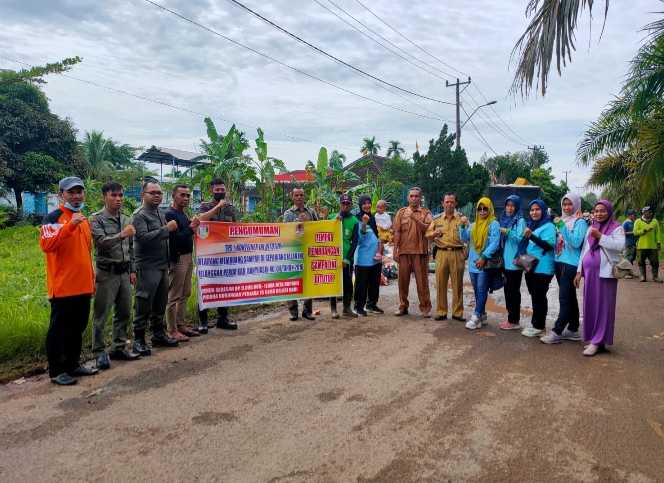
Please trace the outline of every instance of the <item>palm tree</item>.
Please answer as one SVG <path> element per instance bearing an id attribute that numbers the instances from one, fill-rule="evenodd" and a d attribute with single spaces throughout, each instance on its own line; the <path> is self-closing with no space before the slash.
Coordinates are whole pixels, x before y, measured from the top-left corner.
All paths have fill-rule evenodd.
<path id="1" fill-rule="evenodd" d="M 405 149 L 401 145 L 400 141 L 396 140 L 392 140 L 388 142 L 387 157 L 396 160 L 402 157 L 405 153 Z"/>
<path id="2" fill-rule="evenodd" d="M 583 165 L 594 163 L 588 185 L 606 187 L 621 204 L 650 204 L 661 198 L 664 190 L 664 87 L 664 20 L 646 27 L 651 33 L 631 63 L 629 72 L 618 97 L 609 104 L 597 121 L 593 122 L 578 147 L 577 157 Z"/>
<path id="3" fill-rule="evenodd" d="M 525 32 L 517 42 L 511 54 L 510 61 L 518 54 L 517 66 L 511 92 L 515 95 L 520 91 L 523 96 L 527 97 L 533 86 L 534 81 L 541 85 L 541 94 L 545 96 L 553 54 L 555 49 L 557 72 L 561 75 L 561 62 L 566 66 L 566 57 L 571 63 L 571 51 L 575 50 L 574 37 L 577 27 L 577 21 L 583 11 L 587 6 L 591 17 L 593 7 L 598 0 L 558 0 L 554 1 L 528 0 L 526 8 L 526 17 L 533 17 Z M 605 0 L 605 20 L 609 5 L 609 0 Z"/>
<path id="4" fill-rule="evenodd" d="M 380 144 L 376 140 L 376 135 L 371 138 L 367 137 L 363 139 L 363 146 L 361 146 L 360 151 L 363 155 L 371 154 L 374 155 L 378 154 L 381 148 Z"/>
<path id="5" fill-rule="evenodd" d="M 91 132 L 85 131 L 85 136 L 84 140 L 81 144 L 84 151 L 86 162 L 88 166 L 88 175 L 93 179 L 99 180 L 110 179 L 110 175 L 115 169 L 112 163 L 108 162 L 109 146 L 112 141 L 103 137 L 103 131 L 99 132 L 92 130 Z"/>

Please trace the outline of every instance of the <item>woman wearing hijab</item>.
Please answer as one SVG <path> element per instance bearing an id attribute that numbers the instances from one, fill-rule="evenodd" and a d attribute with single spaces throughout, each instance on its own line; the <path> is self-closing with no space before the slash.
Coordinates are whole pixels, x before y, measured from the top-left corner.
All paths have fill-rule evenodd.
<path id="1" fill-rule="evenodd" d="M 505 208 L 500 217 L 500 245 L 503 251 L 504 265 L 503 273 L 505 278 L 504 292 L 508 314 L 508 320 L 500 324 L 500 329 L 507 330 L 520 329 L 521 284 L 523 275 L 523 271 L 512 263 L 520 242 L 524 235 L 526 224 L 521 207 L 521 198 L 515 194 L 506 198 Z"/>
<path id="2" fill-rule="evenodd" d="M 601 200 L 594 206 L 594 218 L 583 246 L 578 267 L 578 271 L 574 280 L 575 287 L 580 287 L 580 278 L 584 276 L 583 303 L 583 340 L 588 343 L 582 355 L 593 356 L 599 351 L 605 350 L 605 346 L 613 344 L 616 303 L 618 280 L 613 277 L 612 266 L 619 261 L 619 255 L 625 244 L 625 234 L 622 225 L 615 220 L 612 204 L 605 200 Z"/>
<path id="3" fill-rule="evenodd" d="M 579 307 L 574 283 L 580 259 L 581 251 L 588 228 L 587 224 L 580 215 L 581 198 L 579 194 L 573 193 L 567 193 L 561 200 L 562 216 L 553 220 L 557 230 L 557 236 L 555 256 L 555 274 L 559 289 L 559 299 L 560 311 L 553 328 L 549 333 L 540 339 L 542 343 L 551 344 L 560 343 L 564 340 L 580 341 L 581 337 L 579 333 Z"/>
<path id="4" fill-rule="evenodd" d="M 358 201 L 360 210 L 357 215 L 360 225 L 358 236 L 358 245 L 355 254 L 355 287 L 354 298 L 355 310 L 359 316 L 367 316 L 367 311 L 380 314 L 385 312 L 377 306 L 379 296 L 380 278 L 382 266 L 381 260 L 375 258 L 380 241 L 375 217 L 371 212 L 372 204 L 371 198 L 366 195 L 360 195 Z"/>
<path id="5" fill-rule="evenodd" d="M 483 197 L 477 204 L 477 216 L 475 221 L 471 226 L 467 217 L 463 216 L 460 221 L 467 227 L 459 230 L 460 238 L 462 242 L 466 243 L 470 241 L 470 249 L 468 261 L 468 268 L 475 296 L 475 309 L 471 318 L 466 324 L 466 329 L 480 329 L 486 318 L 485 308 L 487 299 L 490 280 L 490 274 L 483 271 L 486 260 L 492 257 L 499 248 L 500 242 L 500 225 L 494 215 L 494 208 L 489 198 Z"/>
<path id="6" fill-rule="evenodd" d="M 529 337 L 540 337 L 545 335 L 546 318 L 548 310 L 547 293 L 555 272 L 554 263 L 554 249 L 556 238 L 556 230 L 549 216 L 545 203 L 541 200 L 535 200 L 530 204 L 529 211 L 531 220 L 524 233 L 524 237 L 519 244 L 516 255 L 530 254 L 539 260 L 534 270 L 525 274 L 526 284 L 532 300 L 532 327 L 523 330 L 522 335 Z"/>

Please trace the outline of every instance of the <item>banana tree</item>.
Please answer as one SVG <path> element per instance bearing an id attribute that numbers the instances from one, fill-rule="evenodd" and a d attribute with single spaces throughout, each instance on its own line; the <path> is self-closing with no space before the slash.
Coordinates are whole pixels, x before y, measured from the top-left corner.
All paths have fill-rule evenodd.
<path id="1" fill-rule="evenodd" d="M 205 119 L 209 141 L 201 140 L 200 146 L 204 153 L 191 159 L 192 163 L 205 160 L 210 160 L 210 165 L 196 165 L 185 171 L 180 178 L 193 185 L 199 184 L 203 187 L 208 186 L 213 177 L 218 177 L 224 180 L 229 193 L 231 203 L 237 206 L 242 204 L 241 196 L 247 181 L 256 181 L 256 170 L 251 166 L 252 158 L 242 154 L 246 147 L 246 141 L 233 124 L 226 136 L 220 136 L 210 118 Z"/>
<path id="2" fill-rule="evenodd" d="M 323 218 L 327 218 L 329 214 L 338 210 L 339 194 L 346 192 L 353 194 L 368 188 L 371 184 L 361 183 L 362 179 L 353 172 L 343 169 L 343 160 L 346 158 L 335 150 L 329 160 L 326 148 L 322 147 L 319 152 L 316 166 L 309 160 L 306 165 L 307 174 L 313 177 L 315 187 L 310 192 L 307 204 L 312 208 Z M 353 167 L 361 167 L 373 162 L 369 159 L 359 163 Z M 351 183 L 357 183 L 346 191 L 346 186 Z"/>
<path id="3" fill-rule="evenodd" d="M 262 129 L 258 128 L 258 136 L 255 140 L 256 146 L 255 151 L 257 156 L 257 160 L 249 158 L 255 169 L 256 174 L 254 179 L 260 200 L 256 209 L 258 221 L 270 221 L 270 212 L 274 205 L 275 193 L 275 169 L 277 169 L 282 173 L 287 173 L 288 171 L 283 161 L 272 157 L 268 157 L 268 148 L 267 144 L 264 140 L 264 133 Z"/>

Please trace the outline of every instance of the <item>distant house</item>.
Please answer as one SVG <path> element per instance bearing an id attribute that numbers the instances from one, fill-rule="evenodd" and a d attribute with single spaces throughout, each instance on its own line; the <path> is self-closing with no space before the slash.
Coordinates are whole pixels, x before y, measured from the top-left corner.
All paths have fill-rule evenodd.
<path id="1" fill-rule="evenodd" d="M 387 165 L 386 164 L 389 158 L 377 155 L 367 154 L 352 162 L 344 168 L 344 171 L 351 171 L 362 179 L 366 181 L 368 173 L 373 179 L 380 178 L 383 176 L 387 169 Z M 366 165 L 356 168 L 355 166 L 368 159 L 372 159 L 372 162 Z"/>

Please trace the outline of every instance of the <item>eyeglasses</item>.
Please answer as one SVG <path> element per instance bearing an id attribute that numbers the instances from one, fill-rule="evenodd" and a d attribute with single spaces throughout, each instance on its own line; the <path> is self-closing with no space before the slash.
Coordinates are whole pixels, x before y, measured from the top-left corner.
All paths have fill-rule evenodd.
<path id="1" fill-rule="evenodd" d="M 151 191 L 149 192 L 143 192 L 146 194 L 153 196 L 163 196 L 163 192 L 161 191 Z"/>
<path id="2" fill-rule="evenodd" d="M 478 207 L 477 210 L 479 212 L 486 212 L 484 211 L 488 212 L 489 210 L 489 208 L 487 207 Z"/>

